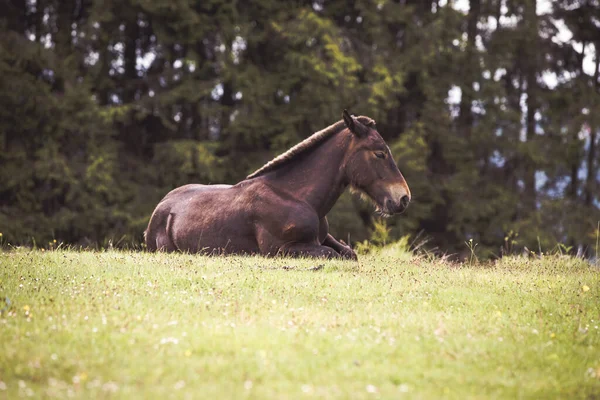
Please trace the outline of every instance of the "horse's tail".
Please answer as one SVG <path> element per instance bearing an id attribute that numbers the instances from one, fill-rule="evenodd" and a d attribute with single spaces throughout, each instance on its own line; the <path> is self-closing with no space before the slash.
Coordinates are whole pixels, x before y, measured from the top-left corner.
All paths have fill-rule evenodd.
<path id="1" fill-rule="evenodd" d="M 172 231 L 174 218 L 174 213 L 169 213 L 167 217 L 167 219 L 165 229 L 166 238 L 168 242 L 168 246 L 169 250 L 176 250 L 177 248 L 175 244 L 173 239 L 173 235 Z"/>
<path id="2" fill-rule="evenodd" d="M 173 227 L 174 214 L 164 209 L 157 208 L 151 218 L 147 228 L 144 233 L 144 237 L 147 249 L 149 251 L 153 252 L 158 250 L 169 251 L 173 251 L 178 250 L 174 243 L 172 231 Z"/>

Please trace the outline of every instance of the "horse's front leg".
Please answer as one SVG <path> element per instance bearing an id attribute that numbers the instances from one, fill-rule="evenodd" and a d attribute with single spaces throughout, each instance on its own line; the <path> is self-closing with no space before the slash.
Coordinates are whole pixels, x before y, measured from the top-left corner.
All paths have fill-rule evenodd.
<path id="1" fill-rule="evenodd" d="M 331 259 L 334 258 L 341 258 L 340 254 L 331 247 L 314 244 L 306 243 L 291 242 L 283 245 L 279 248 L 277 255 L 282 255 L 292 257 L 310 257 Z"/>
<path id="2" fill-rule="evenodd" d="M 324 240 L 323 245 L 332 248 L 341 255 L 342 258 L 350 259 L 356 261 L 358 260 L 357 256 L 351 247 L 335 239 L 331 234 L 327 234 L 327 236 Z"/>
<path id="3" fill-rule="evenodd" d="M 337 240 L 328 232 L 329 228 L 329 225 L 326 217 L 324 217 L 320 220 L 319 233 L 319 238 L 321 243 L 325 246 L 332 248 L 341 255 L 342 258 L 349 259 L 356 261 L 358 260 L 356 254 L 351 247 L 342 242 Z"/>

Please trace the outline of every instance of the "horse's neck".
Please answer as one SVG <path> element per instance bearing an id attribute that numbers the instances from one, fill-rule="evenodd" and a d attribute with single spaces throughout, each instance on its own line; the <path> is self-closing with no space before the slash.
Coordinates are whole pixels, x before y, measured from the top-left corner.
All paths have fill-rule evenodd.
<path id="1" fill-rule="evenodd" d="M 287 191 L 297 198 L 305 201 L 315 209 L 320 219 L 328 213 L 347 186 L 342 165 L 344 161 L 349 141 L 344 139 L 341 132 L 335 135 L 311 151 L 270 174 L 266 176 L 270 184 Z"/>

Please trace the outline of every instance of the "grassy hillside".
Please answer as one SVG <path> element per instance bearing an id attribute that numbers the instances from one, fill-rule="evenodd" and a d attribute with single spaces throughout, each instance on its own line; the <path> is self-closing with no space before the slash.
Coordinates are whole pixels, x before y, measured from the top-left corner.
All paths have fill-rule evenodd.
<path id="1" fill-rule="evenodd" d="M 553 257 L 536 260 L 512 257 L 490 265 L 453 265 L 417 258 L 392 250 L 362 257 L 360 263 L 242 257 L 214 258 L 184 255 L 117 252 L 29 251 L 19 250 L 0 254 L 0 398 L 21 396 L 99 398 L 384 398 L 585 398 L 600 396 L 600 270 L 578 259 Z"/>

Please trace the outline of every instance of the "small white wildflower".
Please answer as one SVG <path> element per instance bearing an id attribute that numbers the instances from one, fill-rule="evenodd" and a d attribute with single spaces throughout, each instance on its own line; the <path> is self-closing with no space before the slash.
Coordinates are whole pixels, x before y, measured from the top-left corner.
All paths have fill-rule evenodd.
<path id="1" fill-rule="evenodd" d="M 406 384 L 401 384 L 400 386 L 399 384 L 398 390 L 403 393 L 407 393 L 409 390 L 409 386 Z"/>
<path id="2" fill-rule="evenodd" d="M 179 342 L 180 341 L 176 338 L 172 337 L 166 337 L 168 338 L 163 338 L 160 340 L 160 344 L 169 344 L 167 343 L 178 344 Z"/>
<path id="3" fill-rule="evenodd" d="M 184 386 L 185 388 L 185 382 L 183 380 L 179 380 L 181 381 L 176 382 L 174 386 L 175 391 L 176 390 L 179 390 L 183 388 Z"/>
<path id="4" fill-rule="evenodd" d="M 102 390 L 106 392 L 114 393 L 118 391 L 118 385 L 114 382 L 110 381 L 102 385 Z"/>
<path id="5" fill-rule="evenodd" d="M 369 393 L 377 393 L 378 390 L 376 386 L 370 384 L 366 386 L 366 391 Z"/>
<path id="6" fill-rule="evenodd" d="M 595 369 L 590 367 L 590 368 L 587 369 L 586 374 L 588 377 L 595 378 L 596 376 L 596 371 Z"/>

